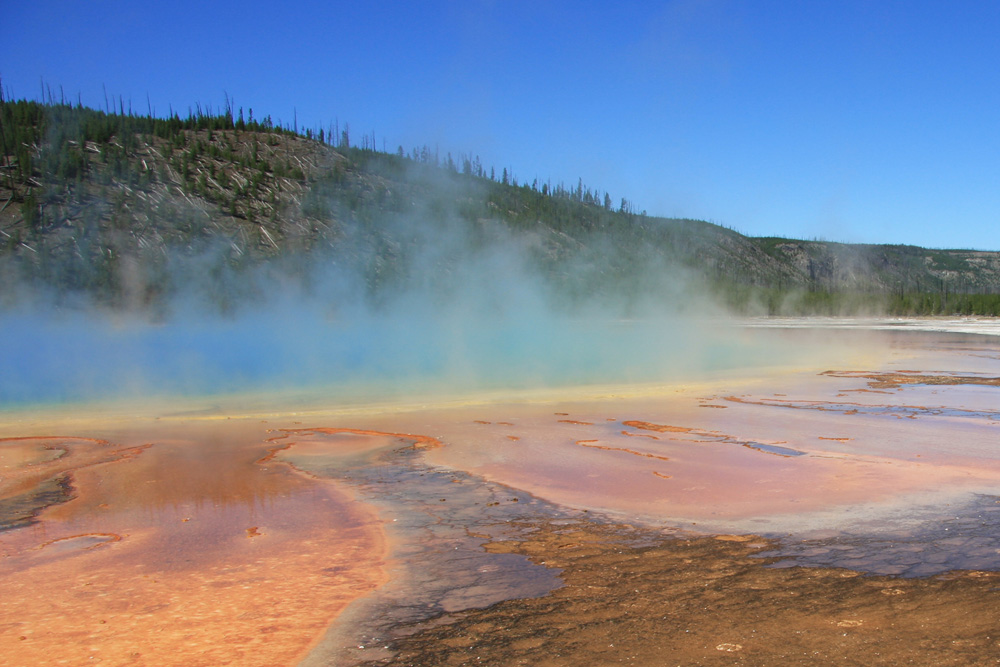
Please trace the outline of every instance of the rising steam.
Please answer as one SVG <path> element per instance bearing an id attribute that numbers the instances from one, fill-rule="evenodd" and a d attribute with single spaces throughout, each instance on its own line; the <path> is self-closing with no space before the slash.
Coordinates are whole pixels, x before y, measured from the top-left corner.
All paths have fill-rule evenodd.
<path id="1" fill-rule="evenodd" d="M 684 270 L 638 252 L 629 256 L 598 238 L 570 248 L 542 232 L 515 232 L 491 220 L 467 221 L 437 202 L 432 206 L 415 206 L 408 212 L 344 228 L 329 249 L 291 255 L 236 271 L 220 260 L 219 248 L 206 248 L 201 254 L 174 253 L 166 264 L 171 296 L 153 310 L 108 309 L 76 304 L 43 293 L 0 314 L 0 336 L 5 348 L 0 359 L 0 402 L 13 403 L 267 390 L 292 387 L 326 388 L 340 397 L 362 389 L 369 398 L 396 394 L 617 382 L 664 381 L 710 368 L 745 363 L 751 358 L 745 343 L 734 344 L 714 308 L 691 306 L 706 301 L 696 282 Z M 706 317 L 716 318 L 713 327 L 702 326 Z"/>

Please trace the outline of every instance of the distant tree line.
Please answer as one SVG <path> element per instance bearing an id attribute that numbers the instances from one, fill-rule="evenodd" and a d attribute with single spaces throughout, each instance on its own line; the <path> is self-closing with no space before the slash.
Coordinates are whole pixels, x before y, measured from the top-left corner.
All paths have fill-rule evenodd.
<path id="1" fill-rule="evenodd" d="M 125 263 L 139 256 L 148 299 L 169 290 L 163 244 L 196 250 L 224 238 L 223 268 L 212 268 L 219 277 L 262 258 L 318 249 L 360 268 L 371 295 L 403 281 L 418 254 L 413 219 L 429 225 L 453 216 L 487 244 L 493 237 L 482 231 L 484 220 L 539 240 L 529 249 L 538 269 L 567 301 L 599 297 L 639 304 L 638 295 L 671 293 L 670 281 L 681 274 L 698 276 L 708 283 L 713 297 L 738 312 L 768 314 L 840 314 L 875 312 L 904 315 L 1000 314 L 1000 298 L 968 261 L 953 253 L 902 246 L 853 246 L 844 250 L 868 268 L 860 281 L 845 283 L 836 263 L 841 244 L 798 242 L 805 259 L 794 266 L 786 253 L 787 239 L 751 239 L 708 222 L 650 217 L 627 200 L 585 185 L 520 180 L 510 168 L 487 167 L 478 155 L 444 153 L 428 146 L 378 150 L 376 133 L 357 135 L 337 121 L 317 130 L 278 122 L 235 107 L 229 97 L 221 110 L 197 105 L 183 116 L 171 109 L 166 117 L 137 113 L 120 97 L 96 111 L 47 92 L 48 101 L 8 100 L 0 93 L 0 191 L 9 190 L 0 212 L 19 211 L 21 220 L 0 229 L 0 253 L 15 257 L 22 270 L 57 288 L 82 290 L 112 301 L 128 290 Z"/>

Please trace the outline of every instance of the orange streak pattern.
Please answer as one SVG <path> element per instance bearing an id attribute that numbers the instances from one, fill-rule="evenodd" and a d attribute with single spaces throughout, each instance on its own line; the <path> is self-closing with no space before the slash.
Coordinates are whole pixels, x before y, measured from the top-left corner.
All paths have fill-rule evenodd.
<path id="1" fill-rule="evenodd" d="M 666 461 L 670 460 L 668 457 L 642 452 L 626 448 L 606 446 L 602 445 L 588 444 L 594 442 L 598 442 L 595 440 L 580 440 L 575 443 L 580 446 L 609 451 L 617 451 L 627 453 L 632 455 Z"/>

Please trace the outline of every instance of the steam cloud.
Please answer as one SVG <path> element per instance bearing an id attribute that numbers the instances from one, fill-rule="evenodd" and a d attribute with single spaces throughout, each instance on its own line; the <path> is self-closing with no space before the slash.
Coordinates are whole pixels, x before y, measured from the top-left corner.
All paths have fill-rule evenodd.
<path id="1" fill-rule="evenodd" d="M 437 205 L 343 233 L 336 251 L 288 257 L 237 274 L 208 272 L 199 258 L 172 259 L 173 282 L 180 286 L 161 315 L 53 305 L 43 296 L 0 313 L 0 401 L 5 405 L 129 396 L 258 391 L 294 387 L 325 388 L 338 397 L 364 393 L 371 398 L 410 392 L 459 392 L 485 388 L 516 388 L 593 383 L 663 381 L 711 368 L 744 364 L 750 357 L 745 341 L 735 342 L 724 328 L 702 326 L 705 316 L 718 317 L 717 310 L 690 311 L 696 286 L 682 271 L 635 256 L 633 270 L 639 279 L 627 289 L 602 290 L 604 249 L 597 244 L 545 274 L 537 258 L 551 251 L 545 238 L 529 232 L 515 234 L 500 224 L 486 221 L 471 224 Z M 238 304 L 223 315 L 205 299 L 225 288 Z"/>

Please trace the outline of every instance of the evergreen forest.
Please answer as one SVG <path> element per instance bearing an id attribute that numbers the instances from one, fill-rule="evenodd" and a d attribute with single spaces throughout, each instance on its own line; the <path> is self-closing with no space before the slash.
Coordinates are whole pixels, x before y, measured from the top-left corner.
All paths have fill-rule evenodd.
<path id="1" fill-rule="evenodd" d="M 485 165 L 477 155 L 442 155 L 431 146 L 377 148 L 375 135 L 353 136 L 349 125 L 307 129 L 277 123 L 226 103 L 222 109 L 196 108 L 162 117 L 134 112 L 120 98 L 101 111 L 51 96 L 44 102 L 0 97 L 0 307 L 12 307 L 36 298 L 168 316 L 171 302 L 182 296 L 223 312 L 236 311 L 280 283 L 336 303 L 350 298 L 383 308 L 415 282 L 461 275 L 461 267 L 479 261 L 482 271 L 502 271 L 504 264 L 484 259 L 509 252 L 517 269 L 534 279 L 551 302 L 565 308 L 611 303 L 630 316 L 661 304 L 683 309 L 709 301 L 737 313 L 760 315 L 1000 315 L 1000 252 L 749 237 L 706 221 L 651 216 L 628 200 L 582 183 L 520 182 L 511 169 Z"/>

